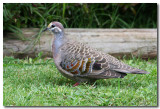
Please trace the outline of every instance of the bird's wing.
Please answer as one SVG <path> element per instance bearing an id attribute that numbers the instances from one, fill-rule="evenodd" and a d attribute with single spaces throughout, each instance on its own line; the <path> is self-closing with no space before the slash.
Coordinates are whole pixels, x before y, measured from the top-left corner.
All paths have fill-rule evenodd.
<path id="1" fill-rule="evenodd" d="M 148 72 L 134 68 L 130 66 L 125 64 L 112 56 L 107 54 L 102 53 L 81 43 L 77 42 L 69 42 L 62 46 L 61 49 L 62 52 L 61 59 L 62 60 L 60 65 L 62 68 L 63 69 L 73 74 L 81 77 L 96 78 L 96 79 L 103 78 L 123 78 L 126 74 L 127 73 L 143 74 L 148 73 Z"/>

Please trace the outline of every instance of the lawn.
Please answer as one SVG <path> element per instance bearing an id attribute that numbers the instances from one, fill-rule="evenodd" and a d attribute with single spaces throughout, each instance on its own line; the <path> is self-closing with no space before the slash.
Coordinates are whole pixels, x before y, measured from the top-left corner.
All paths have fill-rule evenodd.
<path id="1" fill-rule="evenodd" d="M 111 79 L 99 80 L 93 85 L 85 83 L 76 87 L 72 86 L 75 82 L 64 77 L 60 74 L 54 65 L 53 60 L 48 58 L 44 59 L 38 57 L 34 59 L 30 58 L 22 59 L 16 59 L 12 57 L 5 57 L 3 60 L 3 105 L 6 106 L 157 106 L 157 59 L 150 60 L 146 61 L 139 58 L 123 59 L 122 61 L 134 67 L 142 69 L 151 73 L 144 75 L 128 74 L 124 79 Z"/>

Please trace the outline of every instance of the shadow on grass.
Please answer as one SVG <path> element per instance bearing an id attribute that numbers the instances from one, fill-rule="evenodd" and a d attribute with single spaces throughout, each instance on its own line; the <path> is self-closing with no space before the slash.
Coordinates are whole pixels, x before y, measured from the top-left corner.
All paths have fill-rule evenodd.
<path id="1" fill-rule="evenodd" d="M 142 81 L 138 81 L 135 79 L 126 79 L 127 77 L 124 78 L 120 78 L 122 79 L 116 78 L 106 79 L 102 79 L 95 82 L 97 82 L 96 85 L 102 87 L 115 87 L 116 88 L 120 87 L 123 88 L 121 87 L 125 88 L 129 88 L 132 89 L 130 88 L 137 89 L 140 87 L 144 87 L 143 88 L 148 86 L 149 84 L 150 83 L 144 80 L 142 83 Z M 136 76 L 135 77 L 136 79 Z"/>
<path id="2" fill-rule="evenodd" d="M 133 89 L 137 88 L 137 89 L 142 86 L 143 87 L 147 87 L 146 83 L 147 84 L 148 83 L 144 82 L 142 83 L 141 81 L 137 81 L 133 79 L 124 79 L 128 77 L 126 77 L 124 78 L 120 78 L 122 79 L 117 78 L 105 79 L 100 79 L 94 82 L 88 82 L 83 84 L 82 82 L 80 85 L 80 86 L 84 86 L 86 85 L 91 86 L 95 85 L 93 86 L 100 87 L 113 87 L 118 88 L 120 85 L 121 89 L 122 87 L 125 88 L 135 88 Z M 52 79 L 53 81 L 53 86 L 55 85 L 64 86 L 73 87 L 73 83 L 74 84 L 77 82 L 72 80 L 71 80 L 64 77 L 61 77 Z"/>

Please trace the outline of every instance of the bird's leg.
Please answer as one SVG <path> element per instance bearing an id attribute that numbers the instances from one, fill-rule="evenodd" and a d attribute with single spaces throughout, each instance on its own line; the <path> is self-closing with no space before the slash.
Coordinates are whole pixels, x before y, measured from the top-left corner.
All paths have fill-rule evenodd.
<path id="1" fill-rule="evenodd" d="M 78 86 L 80 83 L 76 82 L 73 86 L 74 87 Z"/>

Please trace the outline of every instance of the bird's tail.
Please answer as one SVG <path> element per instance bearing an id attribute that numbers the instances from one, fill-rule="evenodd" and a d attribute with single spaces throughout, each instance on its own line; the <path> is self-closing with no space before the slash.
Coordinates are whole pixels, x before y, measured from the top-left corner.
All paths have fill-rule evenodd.
<path id="1" fill-rule="evenodd" d="M 115 69 L 113 70 L 121 73 L 135 74 L 147 74 L 151 73 L 143 70 L 142 70 L 134 68 L 132 69 Z"/>

